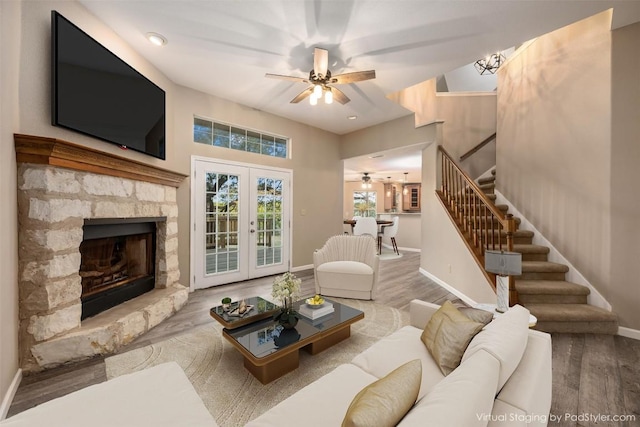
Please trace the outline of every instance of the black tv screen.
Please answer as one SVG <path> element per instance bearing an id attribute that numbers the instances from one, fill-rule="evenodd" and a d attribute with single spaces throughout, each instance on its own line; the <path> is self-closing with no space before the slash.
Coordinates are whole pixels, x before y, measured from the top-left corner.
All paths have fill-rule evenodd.
<path id="1" fill-rule="evenodd" d="M 66 128 L 165 160 L 165 92 L 57 12 L 52 10 L 52 125 Z"/>

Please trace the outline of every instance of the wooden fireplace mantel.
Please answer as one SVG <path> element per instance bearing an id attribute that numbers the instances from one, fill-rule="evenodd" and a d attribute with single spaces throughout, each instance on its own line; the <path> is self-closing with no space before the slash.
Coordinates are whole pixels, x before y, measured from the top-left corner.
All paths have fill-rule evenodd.
<path id="1" fill-rule="evenodd" d="M 111 154 L 56 138 L 44 137 L 20 134 L 14 134 L 16 157 L 17 163 L 25 163 L 44 164 L 82 171 L 97 173 L 118 177 L 143 181 L 175 187 L 178 187 L 187 175 L 150 165 L 134 160 Z"/>

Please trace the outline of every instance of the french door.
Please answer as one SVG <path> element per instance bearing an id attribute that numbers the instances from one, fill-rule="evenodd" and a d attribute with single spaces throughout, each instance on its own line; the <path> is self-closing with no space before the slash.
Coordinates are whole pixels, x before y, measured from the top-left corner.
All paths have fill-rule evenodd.
<path id="1" fill-rule="evenodd" d="M 192 287 L 197 289 L 280 273 L 289 270 L 290 254 L 290 219 L 291 205 L 290 200 L 291 172 L 283 169 L 270 169 L 259 166 L 225 162 L 221 163 L 202 158 L 194 158 L 192 165 L 192 210 L 191 245 Z"/>

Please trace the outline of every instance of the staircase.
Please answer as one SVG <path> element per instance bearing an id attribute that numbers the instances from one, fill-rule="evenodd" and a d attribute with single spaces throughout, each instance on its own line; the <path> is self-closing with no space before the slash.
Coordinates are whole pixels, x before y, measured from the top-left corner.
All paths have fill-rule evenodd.
<path id="1" fill-rule="evenodd" d="M 515 278 L 515 287 L 517 291 L 519 304 L 524 306 L 539 320 L 535 328 L 547 332 L 572 333 L 591 333 L 616 334 L 618 329 L 617 316 L 613 313 L 587 304 L 587 297 L 590 291 L 587 287 L 566 281 L 565 276 L 570 268 L 566 265 L 548 261 L 549 247 L 532 244 L 534 232 L 518 229 L 514 234 L 513 250 L 522 254 L 522 275 Z M 495 203 L 495 168 L 491 176 L 478 180 L 479 188 Z M 508 205 L 495 204 L 497 208 L 504 213 L 508 213 Z M 516 218 L 516 226 L 520 225 L 520 220 Z"/>

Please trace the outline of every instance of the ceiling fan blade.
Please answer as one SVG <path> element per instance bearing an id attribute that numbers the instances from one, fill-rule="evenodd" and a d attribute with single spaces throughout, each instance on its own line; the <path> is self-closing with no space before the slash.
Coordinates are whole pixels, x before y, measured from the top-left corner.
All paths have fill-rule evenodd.
<path id="1" fill-rule="evenodd" d="M 302 92 L 300 93 L 289 102 L 292 103 L 298 103 L 306 98 L 310 95 L 311 95 L 313 91 L 313 87 L 309 87 Z"/>
<path id="2" fill-rule="evenodd" d="M 308 79 L 306 78 L 290 76 L 266 73 L 264 77 L 278 79 L 296 82 L 300 82 L 309 83 Z"/>
<path id="3" fill-rule="evenodd" d="M 375 70 L 370 70 L 368 71 L 363 71 L 347 73 L 342 74 L 338 75 L 332 76 L 331 83 L 336 84 L 346 84 L 361 81 L 367 80 L 376 79 Z"/>
<path id="4" fill-rule="evenodd" d="M 324 49 L 319 48 L 315 48 L 314 53 L 314 72 L 318 77 L 322 79 L 327 75 L 328 63 L 328 51 Z"/>
<path id="5" fill-rule="evenodd" d="M 349 102 L 350 102 L 350 100 L 343 92 L 338 89 L 334 87 L 329 87 L 333 95 L 333 99 L 338 102 L 344 105 L 345 104 Z"/>

